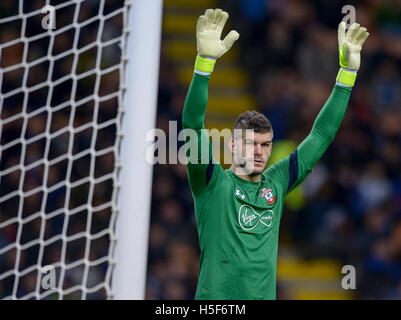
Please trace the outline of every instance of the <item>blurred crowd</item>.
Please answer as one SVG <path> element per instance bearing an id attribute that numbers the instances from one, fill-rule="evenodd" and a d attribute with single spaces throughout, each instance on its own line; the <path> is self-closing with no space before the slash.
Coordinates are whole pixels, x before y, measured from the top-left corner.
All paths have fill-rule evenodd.
<path id="1" fill-rule="evenodd" d="M 294 247 L 304 258 L 325 257 L 338 259 L 341 263 L 355 265 L 357 277 L 356 297 L 362 299 L 397 299 L 401 297 L 401 120 L 401 0 L 338 1 L 252 0 L 222 1 L 220 7 L 229 12 L 232 26 L 240 33 L 241 61 L 250 73 L 252 82 L 249 88 L 257 98 L 260 109 L 273 123 L 274 141 L 299 144 L 309 132 L 315 118 L 332 91 L 338 69 L 337 26 L 344 16 L 341 12 L 343 5 L 354 5 L 357 21 L 371 33 L 362 50 L 362 63 L 344 120 L 334 141 L 300 189 L 303 200 L 296 208 L 287 202 L 280 233 L 286 235 L 284 242 Z M 192 203 L 184 165 L 156 165 L 154 169 L 154 181 L 150 235 L 147 299 L 186 299 L 194 297 L 199 253 Z M 158 127 L 168 130 L 168 120 L 180 120 L 187 87 L 177 81 L 174 66 L 162 52 L 159 89 Z M 288 297 L 279 290 L 277 299 Z"/>

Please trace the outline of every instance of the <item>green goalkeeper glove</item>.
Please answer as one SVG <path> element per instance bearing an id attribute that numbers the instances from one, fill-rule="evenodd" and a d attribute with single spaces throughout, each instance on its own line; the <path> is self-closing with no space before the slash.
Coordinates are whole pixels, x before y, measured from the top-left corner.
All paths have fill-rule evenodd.
<path id="1" fill-rule="evenodd" d="M 198 55 L 195 64 L 195 72 L 197 71 L 202 74 L 210 74 L 213 70 L 216 59 L 220 57 L 231 48 L 234 43 L 239 37 L 239 33 L 234 30 L 230 31 L 226 37 L 222 40 L 220 39 L 223 28 L 229 16 L 228 13 L 220 9 L 207 9 L 204 14 L 199 17 L 196 28 L 197 48 Z"/>
<path id="2" fill-rule="evenodd" d="M 362 46 L 369 35 L 366 28 L 362 27 L 357 23 L 353 23 L 346 33 L 346 25 L 343 20 L 338 27 L 339 62 L 341 67 L 338 73 L 336 81 L 339 84 L 345 85 L 351 87 L 354 85 L 356 77 L 357 72 L 360 67 L 360 54 Z"/>

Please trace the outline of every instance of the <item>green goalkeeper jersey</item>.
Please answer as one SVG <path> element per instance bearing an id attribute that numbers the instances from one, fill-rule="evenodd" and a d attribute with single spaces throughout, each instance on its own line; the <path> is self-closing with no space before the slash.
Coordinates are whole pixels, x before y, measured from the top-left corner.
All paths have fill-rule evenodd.
<path id="1" fill-rule="evenodd" d="M 350 87 L 335 85 L 332 93 L 317 117 L 310 133 L 292 154 L 266 169 L 258 182 L 250 182 L 237 176 L 229 169 L 225 170 L 212 156 L 211 143 L 204 125 L 204 117 L 207 105 L 209 76 L 194 73 L 184 105 L 183 116 L 183 127 L 195 130 L 198 138 L 197 145 L 199 151 L 197 159 L 190 158 L 187 166 L 188 178 L 194 200 L 196 220 L 199 238 L 200 250 L 199 276 L 196 294 L 196 299 L 276 299 L 276 275 L 279 229 L 285 196 L 305 179 L 332 141 L 340 125 L 346 109 L 351 91 Z"/>

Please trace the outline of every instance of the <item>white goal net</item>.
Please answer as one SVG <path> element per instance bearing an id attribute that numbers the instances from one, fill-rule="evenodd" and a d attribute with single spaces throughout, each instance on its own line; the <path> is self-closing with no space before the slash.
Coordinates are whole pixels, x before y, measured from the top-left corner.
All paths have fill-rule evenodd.
<path id="1" fill-rule="evenodd" d="M 125 43 L 127 36 L 127 15 L 129 4 L 122 0 L 96 0 L 66 1 L 17 0 L 0 2 L 0 157 L 0 299 L 104 299 L 113 297 L 110 283 L 114 264 L 113 253 L 116 238 L 114 233 L 117 209 L 120 146 L 124 88 Z"/>

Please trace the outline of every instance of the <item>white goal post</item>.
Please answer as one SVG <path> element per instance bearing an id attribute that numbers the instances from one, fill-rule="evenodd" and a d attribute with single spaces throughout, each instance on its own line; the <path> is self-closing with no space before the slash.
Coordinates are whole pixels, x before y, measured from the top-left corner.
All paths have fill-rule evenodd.
<path id="1" fill-rule="evenodd" d="M 146 162 L 146 132 L 155 127 L 162 12 L 162 0 L 29 0 L 3 1 L 0 5 L 0 299 L 143 299 L 145 295 L 148 233 L 151 197 L 152 165 Z"/>
<path id="2" fill-rule="evenodd" d="M 123 169 L 120 177 L 121 183 L 120 198 L 120 211 L 117 228 L 119 238 L 116 250 L 116 264 L 113 283 L 116 299 L 143 299 L 145 295 L 148 243 L 149 222 L 150 218 L 152 185 L 152 166 L 145 157 L 149 142 L 144 139 L 149 131 L 155 127 L 159 68 L 160 41 L 161 37 L 163 1 L 159 0 L 145 1 L 133 2 L 129 23 L 130 39 L 127 48 L 127 55 L 132 58 L 127 61 L 127 83 L 129 87 L 125 96 L 126 109 L 123 130 L 125 137 L 130 135 L 131 139 L 123 139 L 122 143 L 121 158 Z M 135 122 L 128 121 L 136 118 Z"/>

